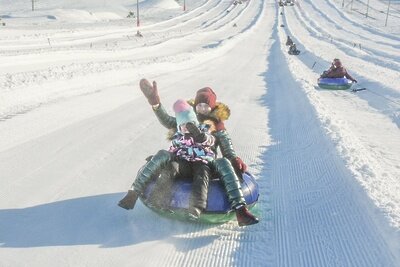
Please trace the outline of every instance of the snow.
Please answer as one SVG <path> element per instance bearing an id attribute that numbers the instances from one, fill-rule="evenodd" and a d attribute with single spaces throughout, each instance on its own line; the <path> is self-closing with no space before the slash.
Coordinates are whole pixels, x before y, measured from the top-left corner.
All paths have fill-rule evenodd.
<path id="1" fill-rule="evenodd" d="M 187 0 L 185 13 L 182 0 L 140 0 L 140 27 L 136 28 L 136 18 L 126 18 L 130 10 L 136 14 L 136 1 L 50 0 L 35 1 L 35 11 L 31 11 L 31 1 L 0 0 L 0 18 L 6 25 L 0 28 L 0 266 L 323 266 L 400 266 L 400 252 L 400 77 L 400 1 L 392 0 L 388 25 L 384 26 L 388 1 L 371 0 L 368 19 L 363 1 L 348 1 L 330 0 L 297 0 L 294 5 L 280 8 L 275 0 L 247 1 L 235 5 L 229 0 Z M 235 221 L 220 225 L 193 224 L 162 218 L 140 203 L 130 212 L 117 206 L 147 156 L 167 147 L 166 131 L 159 123 L 138 87 L 141 77 L 157 81 L 162 102 L 170 113 L 175 100 L 193 98 L 196 90 L 209 85 L 215 90 L 219 100 L 230 107 L 232 114 L 226 125 L 238 154 L 247 164 L 259 183 L 261 194 L 255 213 L 261 218 L 260 224 L 240 228 Z M 336 57 L 340 58 L 349 71 L 359 82 L 353 88 L 367 88 L 360 92 L 322 90 L 315 86 L 317 77 Z M 301 53 L 297 56 L 287 55 L 286 36 L 292 37 Z M 144 37 L 135 36 L 138 29 Z"/>
<path id="2" fill-rule="evenodd" d="M 143 4 L 139 5 L 145 9 L 173 9 L 180 8 L 180 5 L 174 0 L 154 0 L 150 1 L 145 1 Z"/>

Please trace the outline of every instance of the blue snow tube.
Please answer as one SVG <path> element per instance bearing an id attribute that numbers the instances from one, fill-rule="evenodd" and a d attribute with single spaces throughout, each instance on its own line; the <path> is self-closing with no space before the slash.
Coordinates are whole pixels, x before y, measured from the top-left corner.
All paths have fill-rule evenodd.
<path id="1" fill-rule="evenodd" d="M 160 214 L 168 217 L 183 220 L 187 220 L 186 216 L 186 212 L 189 206 L 189 202 L 192 184 L 191 181 L 185 180 L 176 180 L 174 182 L 171 202 L 162 209 L 155 207 L 148 198 L 154 189 L 155 181 L 151 182 L 146 188 L 144 193 L 140 198 L 147 207 Z M 223 223 L 233 219 L 236 215 L 232 210 L 222 183 L 219 179 L 214 179 L 210 181 L 208 194 L 207 207 L 205 211 L 201 214 L 199 221 L 205 223 Z M 259 194 L 259 187 L 254 177 L 249 173 L 247 172 L 243 174 L 243 179 L 241 182 L 241 186 L 243 194 L 249 209 L 253 208 L 258 200 Z"/>
<path id="2" fill-rule="evenodd" d="M 324 89 L 341 90 L 345 90 L 351 88 L 351 87 L 353 84 L 349 79 L 345 78 L 319 78 L 318 81 L 318 85 L 319 87 Z"/>

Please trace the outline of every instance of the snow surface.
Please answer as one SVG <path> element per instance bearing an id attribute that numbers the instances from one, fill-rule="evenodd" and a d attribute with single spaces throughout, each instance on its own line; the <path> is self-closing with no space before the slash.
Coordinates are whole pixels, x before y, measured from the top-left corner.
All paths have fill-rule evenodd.
<path id="1" fill-rule="evenodd" d="M 130 10 L 136 14 L 136 1 L 118 0 L 35 0 L 35 11 L 31 12 L 31 2 L 23 0 L 0 0 L 0 50 L 0 266 L 332 266 L 400 266 L 400 71 L 400 1 L 392 0 L 388 25 L 384 26 L 388 1 L 371 0 L 368 19 L 364 2 L 331 0 L 297 0 L 294 5 L 280 8 L 275 0 L 251 0 L 235 5 L 229 0 L 186 0 L 187 11 L 183 13 L 183 1 L 165 0 L 140 1 L 140 29 L 144 37 L 137 37 L 136 18 L 126 18 Z M 238 227 L 235 221 L 220 225 L 205 225 L 180 222 L 160 217 L 139 203 L 131 212 L 117 206 L 147 156 L 167 146 L 166 131 L 158 122 L 137 85 L 142 77 L 158 81 L 161 100 L 168 110 L 177 98 L 193 98 L 197 89 L 208 85 L 215 90 L 220 101 L 228 104 L 233 114 L 226 124 L 238 154 L 247 164 L 259 182 L 261 195 L 255 211 L 262 221 L 251 227 Z M 322 90 L 315 86 L 317 77 L 338 56 L 358 82 L 353 88 L 367 88 L 360 92 Z M 285 44 L 287 34 L 291 36 L 301 51 L 300 56 L 289 56 Z"/>

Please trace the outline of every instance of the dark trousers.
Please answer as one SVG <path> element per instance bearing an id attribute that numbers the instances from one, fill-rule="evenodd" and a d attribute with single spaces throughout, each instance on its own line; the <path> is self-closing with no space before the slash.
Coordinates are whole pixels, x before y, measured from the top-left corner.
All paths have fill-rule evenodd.
<path id="1" fill-rule="evenodd" d="M 172 195 L 171 196 L 172 186 L 174 179 L 192 179 L 192 190 L 189 205 L 189 207 L 199 208 L 201 211 L 205 209 L 207 205 L 208 188 L 211 175 L 211 169 L 206 163 L 200 162 L 191 162 L 176 158 L 168 164 L 162 171 L 155 184 L 156 188 L 153 191 L 156 195 L 151 196 L 153 202 L 162 207 L 163 206 L 170 203 Z"/>

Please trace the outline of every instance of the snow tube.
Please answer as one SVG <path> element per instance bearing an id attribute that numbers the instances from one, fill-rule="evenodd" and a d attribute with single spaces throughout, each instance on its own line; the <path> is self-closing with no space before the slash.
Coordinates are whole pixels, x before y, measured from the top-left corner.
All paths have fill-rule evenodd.
<path id="1" fill-rule="evenodd" d="M 151 182 L 146 188 L 144 194 L 140 198 L 143 203 L 149 208 L 158 213 L 164 216 L 181 220 L 187 220 L 186 215 L 186 211 L 189 206 L 189 202 L 192 184 L 191 181 L 185 180 L 176 180 L 174 182 L 171 202 L 167 205 L 166 210 L 156 208 L 148 198 L 154 187 L 155 181 Z M 200 217 L 199 222 L 208 223 L 223 223 L 235 218 L 235 213 L 231 210 L 227 195 L 221 181 L 218 179 L 214 179 L 210 181 L 208 194 L 207 207 Z M 249 173 L 247 172 L 243 174 L 243 180 L 241 183 L 243 194 L 249 209 L 253 208 L 258 200 L 259 194 L 259 187 L 254 177 Z"/>
<path id="2" fill-rule="evenodd" d="M 342 90 L 350 89 L 353 83 L 349 80 L 346 78 L 319 78 L 318 81 L 318 86 L 321 88 L 325 89 Z"/>
<path id="3" fill-rule="evenodd" d="M 288 51 L 288 54 L 291 55 L 299 55 L 300 54 L 300 50 L 295 50 L 297 51 Z"/>

